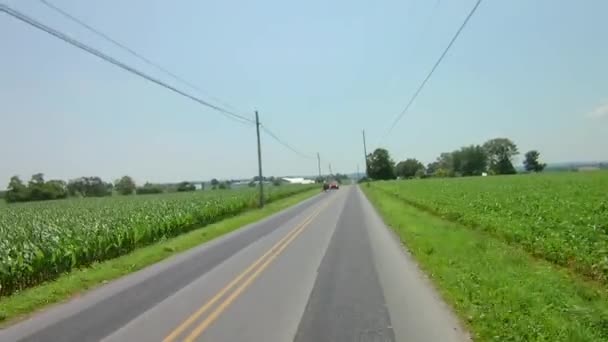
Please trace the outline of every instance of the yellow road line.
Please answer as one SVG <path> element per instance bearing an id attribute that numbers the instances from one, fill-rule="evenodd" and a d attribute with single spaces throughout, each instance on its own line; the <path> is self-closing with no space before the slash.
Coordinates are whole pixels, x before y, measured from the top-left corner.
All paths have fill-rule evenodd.
<path id="1" fill-rule="evenodd" d="M 210 300 L 190 316 L 168 336 L 162 342 L 169 342 L 174 341 L 176 337 L 180 335 L 183 331 L 204 313 L 223 296 L 237 284 L 241 280 L 258 265 L 276 248 L 289 238 L 301 225 L 298 225 L 274 245 L 244 271 L 223 288 Z"/>
<path id="2" fill-rule="evenodd" d="M 273 260 L 277 258 L 281 253 L 299 234 L 303 232 L 308 225 L 316 217 L 313 217 L 308 220 L 274 253 L 242 284 L 203 321 L 183 340 L 186 342 L 193 342 L 231 305 L 233 301 L 237 299 L 240 295 L 270 264 Z"/>
<path id="3" fill-rule="evenodd" d="M 302 227 L 308 223 L 313 218 L 323 209 L 328 205 L 326 205 L 311 214 L 301 223 L 294 228 L 260 257 L 244 271 L 241 273 L 227 285 L 223 288 L 212 298 L 205 304 L 190 316 L 164 339 L 163 342 L 172 342 L 195 321 L 240 281 L 276 249 L 298 231 Z"/>

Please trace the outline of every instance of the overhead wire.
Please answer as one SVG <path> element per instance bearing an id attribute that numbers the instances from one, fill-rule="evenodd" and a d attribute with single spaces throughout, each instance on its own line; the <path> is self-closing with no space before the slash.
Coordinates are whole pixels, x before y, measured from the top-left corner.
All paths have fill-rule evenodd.
<path id="1" fill-rule="evenodd" d="M 250 124 L 256 123 L 252 119 L 245 117 L 234 112 L 204 100 L 179 89 L 143 72 L 120 61 L 59 31 L 32 18 L 23 13 L 4 4 L 0 4 L 0 12 L 3 12 L 17 19 L 49 34 L 71 45 L 91 54 L 124 70 L 136 75 L 198 103 L 212 109 L 233 120 L 241 123 Z"/>
<path id="2" fill-rule="evenodd" d="M 294 148 L 289 144 L 279 137 L 269 129 L 262 124 L 260 124 L 260 126 L 265 133 L 279 143 L 296 154 L 303 158 L 310 159 L 316 159 L 316 157 L 303 153 L 300 151 Z"/>
<path id="3" fill-rule="evenodd" d="M 144 56 L 140 53 L 111 37 L 105 33 L 80 19 L 54 4 L 46 0 L 39 0 L 39 2 L 55 12 L 85 28 L 96 35 L 102 38 L 139 59 L 151 66 L 173 78 L 175 80 L 207 96 L 211 99 L 225 107 L 235 110 L 235 108 L 226 102 L 216 97 L 209 95 L 208 93 L 197 86 L 174 73 L 170 71 L 166 68 Z"/>
<path id="4" fill-rule="evenodd" d="M 439 58 L 435 63 L 430 71 L 419 86 L 405 107 L 392 123 L 390 127 L 381 139 L 385 138 L 389 135 L 406 113 L 409 109 L 424 87 L 444 58 L 465 27 L 480 5 L 483 0 L 477 0 L 474 6 L 469 13 L 454 35 L 449 43 L 442 53 Z"/>
<path id="5" fill-rule="evenodd" d="M 198 91 L 204 92 L 196 86 L 180 77 L 170 71 L 147 58 L 132 49 L 110 37 L 108 35 L 93 27 L 83 21 L 68 13 L 64 10 L 46 0 L 38 0 L 51 9 L 86 28 L 90 31 L 103 38 L 126 51 L 150 65 L 167 74 L 182 83 Z M 305 154 L 294 148 L 279 137 L 268 128 L 262 125 L 261 126 L 263 131 L 279 143 L 300 156 L 306 158 L 315 158 Z M 227 107 L 233 107 L 218 99 L 210 96 L 210 98 Z"/>
<path id="6" fill-rule="evenodd" d="M 176 93 L 215 110 L 236 121 L 248 124 L 255 124 L 255 121 L 187 93 L 161 81 L 114 58 L 65 34 L 26 15 L 4 4 L 0 4 L 0 12 L 4 12 L 30 25 L 56 37 L 78 48 L 96 56 L 114 65 L 156 84 L 166 88 Z M 87 29 L 140 59 L 150 65 L 167 74 L 182 83 L 194 89 L 201 91 L 194 85 L 147 58 L 125 45 L 119 42 L 49 2 L 45 0 L 39 0 L 40 2 L 71 20 L 81 25 Z M 261 130 L 277 142 L 296 154 L 301 157 L 309 159 L 314 159 L 315 157 L 304 153 L 293 147 L 263 124 L 260 124 Z M 216 100 L 218 103 L 223 101 Z"/>

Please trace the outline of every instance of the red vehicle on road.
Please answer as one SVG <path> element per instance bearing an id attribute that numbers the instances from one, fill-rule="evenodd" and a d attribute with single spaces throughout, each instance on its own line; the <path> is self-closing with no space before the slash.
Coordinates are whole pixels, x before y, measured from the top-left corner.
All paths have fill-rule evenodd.
<path id="1" fill-rule="evenodd" d="M 335 181 L 331 181 L 333 182 L 324 182 L 323 185 L 323 189 L 324 191 L 331 190 L 335 190 L 339 189 L 339 183 Z"/>

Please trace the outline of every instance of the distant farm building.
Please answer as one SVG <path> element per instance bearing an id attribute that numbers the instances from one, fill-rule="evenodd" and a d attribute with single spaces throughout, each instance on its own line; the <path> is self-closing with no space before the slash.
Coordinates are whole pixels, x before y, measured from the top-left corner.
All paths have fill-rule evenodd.
<path id="1" fill-rule="evenodd" d="M 281 179 L 291 184 L 313 184 L 316 182 L 313 180 L 297 177 L 298 178 L 291 178 L 285 177 Z"/>

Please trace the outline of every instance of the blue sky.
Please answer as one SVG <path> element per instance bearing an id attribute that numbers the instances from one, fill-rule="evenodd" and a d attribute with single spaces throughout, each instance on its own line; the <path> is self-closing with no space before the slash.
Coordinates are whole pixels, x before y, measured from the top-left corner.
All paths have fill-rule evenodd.
<path id="1" fill-rule="evenodd" d="M 412 156 L 429 163 L 441 152 L 500 136 L 513 138 L 522 152 L 538 148 L 546 162 L 608 159 L 608 20 L 608 2 L 603 0 L 568 1 L 546 0 L 484 1 L 413 106 L 388 138 L 380 139 L 394 118 L 399 114 L 475 2 L 471 0 L 436 0 L 362 1 L 209 1 L 187 0 L 173 2 L 142 0 L 83 1 L 51 0 L 59 6 L 204 89 L 203 98 L 219 97 L 249 116 L 257 107 L 263 123 L 305 154 L 321 153 L 324 172 L 331 161 L 334 172 L 351 172 L 364 163 L 361 142 L 361 129 L 366 128 L 369 148 L 386 146 L 397 161 Z M 16 174 L 27 179 L 34 172 L 44 172 L 48 178 L 68 179 L 84 175 L 97 175 L 110 180 L 129 173 L 139 182 L 191 180 L 251 176 L 257 172 L 254 130 L 106 63 L 0 13 L 0 119 L 2 130 L 0 137 L 0 181 Z M 193 91 L 53 12 L 36 0 L 0 0 L 113 56 L 193 93 Z M 267 175 L 316 174 L 316 160 L 302 158 L 263 135 L 264 168 Z"/>

